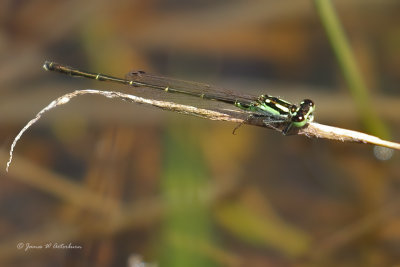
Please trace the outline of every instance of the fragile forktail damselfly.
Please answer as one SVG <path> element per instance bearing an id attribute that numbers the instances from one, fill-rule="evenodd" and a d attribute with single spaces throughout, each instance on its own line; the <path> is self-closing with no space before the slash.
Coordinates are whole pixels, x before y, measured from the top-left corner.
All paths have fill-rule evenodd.
<path id="1" fill-rule="evenodd" d="M 271 96 L 265 94 L 257 97 L 241 95 L 217 89 L 207 84 L 198 83 L 179 80 L 148 74 L 142 71 L 132 72 L 128 73 L 125 79 L 111 76 L 99 73 L 94 73 L 80 70 L 53 62 L 46 61 L 43 66 L 45 70 L 58 72 L 72 76 L 83 77 L 93 79 L 100 81 L 106 81 L 118 83 L 135 87 L 140 87 L 152 89 L 169 93 L 178 94 L 219 102 L 231 105 L 239 110 L 246 111 L 246 116 L 261 117 L 265 125 L 271 126 L 278 123 L 280 124 L 285 123 L 283 134 L 287 134 L 292 127 L 301 128 L 314 119 L 313 113 L 315 109 L 315 105 L 313 101 L 309 99 L 303 100 L 298 106 L 277 97 Z"/>

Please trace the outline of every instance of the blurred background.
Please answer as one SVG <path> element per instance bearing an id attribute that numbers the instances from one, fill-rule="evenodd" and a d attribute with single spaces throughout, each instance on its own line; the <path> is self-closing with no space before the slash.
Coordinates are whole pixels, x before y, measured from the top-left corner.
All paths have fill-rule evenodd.
<path id="1" fill-rule="evenodd" d="M 210 121 L 93 95 L 82 96 L 48 113 L 24 135 L 17 145 L 13 162 L 7 174 L 5 168 L 11 143 L 22 127 L 55 98 L 78 89 L 128 90 L 116 85 L 45 72 L 41 67 L 46 59 L 83 69 L 122 77 L 132 69 L 188 80 L 203 82 L 246 93 L 275 95 L 296 103 L 305 98 L 312 98 L 317 104 L 316 122 L 376 134 L 379 130 L 365 127 L 355 99 L 351 94 L 319 15 L 312 1 L 206 1 L 202 0 L 94 1 L 22 1 L 2 0 L 0 11 L 0 163 L 0 266 L 144 266 L 258 266 L 394 266 L 400 263 L 400 159 L 398 151 L 387 161 L 375 156 L 372 146 L 311 139 L 299 136 L 285 136 L 264 128 L 243 126 L 233 135 L 234 123 Z M 386 130 L 385 138 L 400 141 L 399 113 L 400 101 L 400 2 L 393 0 L 335 0 L 333 4 L 351 45 L 371 102 L 369 106 Z"/>

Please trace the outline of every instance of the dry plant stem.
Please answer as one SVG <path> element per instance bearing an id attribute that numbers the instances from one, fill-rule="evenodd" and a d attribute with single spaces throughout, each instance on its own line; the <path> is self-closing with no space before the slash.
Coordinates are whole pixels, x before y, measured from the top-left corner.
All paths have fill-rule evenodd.
<path id="1" fill-rule="evenodd" d="M 352 142 L 376 145 L 389 148 L 394 149 L 400 150 L 400 144 L 398 143 L 383 140 L 375 136 L 370 135 L 363 133 L 355 131 L 321 124 L 313 122 L 303 129 L 299 130 L 298 134 L 305 135 L 311 138 L 321 138 L 341 141 L 344 142 Z"/>
<path id="2" fill-rule="evenodd" d="M 71 93 L 66 94 L 53 101 L 39 112 L 32 120 L 28 122 L 15 138 L 12 144 L 9 152 L 10 156 L 6 168 L 7 172 L 12 161 L 13 153 L 15 147 L 18 141 L 26 130 L 40 119 L 43 114 L 56 107 L 68 103 L 73 98 L 80 95 L 89 94 L 98 94 L 110 98 L 116 98 L 135 103 L 151 105 L 162 109 L 204 118 L 212 120 L 227 121 L 238 123 L 242 123 L 274 129 L 281 132 L 285 125 L 280 125 L 272 127 L 264 124 L 262 117 L 252 117 L 245 121 L 228 112 L 227 114 L 191 106 L 156 100 L 148 99 L 115 91 L 103 91 L 92 89 L 85 89 L 83 90 L 77 90 Z M 306 127 L 295 131 L 295 134 L 302 135 L 312 138 L 322 138 L 347 142 L 368 143 L 400 150 L 400 144 L 383 140 L 377 137 L 354 131 L 328 126 L 316 123 L 311 123 Z"/>
<path id="3" fill-rule="evenodd" d="M 23 134 L 26 130 L 40 119 L 43 114 L 52 109 L 58 106 L 63 105 L 67 103 L 73 98 L 80 95 L 89 94 L 95 94 L 102 95 L 109 98 L 118 98 L 127 101 L 142 104 L 146 104 L 150 105 L 166 110 L 174 111 L 179 113 L 191 115 L 206 118 L 212 120 L 229 121 L 239 123 L 244 121 L 241 119 L 235 118 L 230 115 L 204 109 L 197 108 L 195 107 L 168 102 L 147 99 L 140 97 L 115 91 L 103 91 L 92 89 L 87 89 L 83 90 L 78 90 L 64 95 L 51 102 L 51 103 L 40 111 L 33 119 L 28 122 L 15 138 L 12 144 L 9 152 L 10 156 L 9 160 L 7 163 L 6 170 L 7 172 L 12 161 L 13 151 L 17 143 Z"/>

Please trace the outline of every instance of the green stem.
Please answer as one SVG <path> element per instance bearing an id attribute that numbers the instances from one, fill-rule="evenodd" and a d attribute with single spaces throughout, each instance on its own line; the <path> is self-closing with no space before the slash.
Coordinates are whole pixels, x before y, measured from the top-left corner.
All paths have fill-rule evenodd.
<path id="1" fill-rule="evenodd" d="M 331 1 L 329 0 L 314 0 L 316 8 L 329 39 L 349 89 L 356 104 L 359 114 L 361 114 L 362 121 L 366 130 L 375 134 L 383 138 L 389 138 L 389 132 L 387 128 L 377 115 L 374 109 L 374 105 L 371 103 L 368 90 L 358 67 L 353 53 L 341 25 Z"/>

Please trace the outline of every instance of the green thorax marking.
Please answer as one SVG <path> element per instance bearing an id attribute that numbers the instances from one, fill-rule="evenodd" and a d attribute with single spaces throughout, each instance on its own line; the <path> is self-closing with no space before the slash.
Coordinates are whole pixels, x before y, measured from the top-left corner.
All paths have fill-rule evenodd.
<path id="1" fill-rule="evenodd" d="M 261 95 L 257 100 L 247 105 L 239 102 L 235 102 L 235 106 L 239 107 L 239 108 L 255 112 L 266 112 L 270 114 L 275 115 L 286 117 L 291 117 L 294 112 L 296 112 L 297 108 L 296 106 L 284 100 L 280 99 L 276 97 L 265 95 Z"/>

